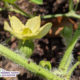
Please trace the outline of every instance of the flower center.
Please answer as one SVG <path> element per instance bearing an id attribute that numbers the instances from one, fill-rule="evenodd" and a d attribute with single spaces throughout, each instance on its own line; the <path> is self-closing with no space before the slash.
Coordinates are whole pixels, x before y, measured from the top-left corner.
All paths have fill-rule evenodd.
<path id="1" fill-rule="evenodd" d="M 31 34 L 33 32 L 28 28 L 24 28 L 22 32 L 23 35 L 27 34 Z"/>

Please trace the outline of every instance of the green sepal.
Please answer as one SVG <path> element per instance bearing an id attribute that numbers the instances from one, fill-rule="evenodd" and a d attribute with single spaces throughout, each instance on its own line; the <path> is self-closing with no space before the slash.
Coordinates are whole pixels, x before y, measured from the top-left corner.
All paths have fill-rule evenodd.
<path id="1" fill-rule="evenodd" d="M 27 58 L 30 58 L 33 52 L 34 48 L 34 43 L 31 41 L 28 40 L 24 42 L 19 42 L 19 48 L 22 54 L 23 55 Z"/>

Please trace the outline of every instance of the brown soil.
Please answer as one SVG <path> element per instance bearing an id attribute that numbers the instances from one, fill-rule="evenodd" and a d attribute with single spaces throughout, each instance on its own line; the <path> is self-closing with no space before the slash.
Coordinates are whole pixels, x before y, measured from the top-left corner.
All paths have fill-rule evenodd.
<path id="1" fill-rule="evenodd" d="M 39 40 L 36 40 L 34 41 L 35 45 L 35 49 L 32 56 L 31 55 L 31 59 L 38 65 L 41 60 L 47 60 L 51 62 L 52 67 L 58 67 L 60 61 L 63 55 L 66 48 L 64 44 L 63 39 L 60 35 L 54 36 L 54 34 L 51 35 L 49 34 L 43 38 Z M 68 1 L 60 0 L 61 1 L 57 0 L 56 1 L 54 0 L 45 0 L 43 5 L 38 5 L 30 3 L 28 0 L 19 0 L 16 4 L 22 9 L 26 12 L 32 14 L 36 13 L 38 16 L 39 14 L 42 15 L 49 14 L 64 13 L 68 12 Z M 20 71 L 20 73 L 17 77 L 13 78 L 0 78 L 0 80 L 43 80 L 43 79 L 35 75 L 34 75 L 30 72 L 26 70 L 22 67 L 14 63 L 7 59 L 2 56 L 0 56 L 0 67 L 4 68 L 3 69 L 16 71 Z M 4 20 L 8 20 L 8 15 L 15 15 L 20 18 L 19 19 L 25 23 L 27 19 L 27 18 L 19 14 L 13 12 L 1 11 L 0 14 L 0 43 L 1 43 L 7 46 L 15 51 L 16 47 L 17 49 L 17 44 L 18 40 L 16 38 L 12 38 L 8 43 L 7 45 L 3 43 L 7 42 L 7 40 L 12 36 L 9 33 L 9 32 L 4 31 L 3 27 L 4 25 Z M 79 56 L 80 54 L 80 42 L 79 40 L 75 47 L 73 52 L 74 58 L 73 65 L 77 60 L 77 56 Z M 80 80 L 80 65 L 79 65 L 74 72 L 72 76 L 71 80 Z M 65 18 L 62 20 L 66 19 L 66 20 L 64 23 L 62 22 L 61 26 L 59 25 L 61 24 L 57 24 L 53 25 L 53 26 L 62 27 L 62 25 L 65 25 L 66 25 L 66 22 L 67 21 L 69 24 L 73 25 L 73 24 L 69 22 L 67 18 Z M 44 23 L 52 21 L 53 23 L 54 24 L 57 19 L 58 18 L 52 18 L 54 19 L 42 20 L 42 24 L 44 24 Z M 0 0 L 0 7 L 3 7 L 4 5 Z M 77 23 L 78 23 L 78 20 L 74 19 L 71 19 Z M 54 27 L 55 29 L 57 28 L 55 27 Z M 79 8 L 78 11 L 79 13 Z M 54 28 L 53 30 L 55 31 Z"/>

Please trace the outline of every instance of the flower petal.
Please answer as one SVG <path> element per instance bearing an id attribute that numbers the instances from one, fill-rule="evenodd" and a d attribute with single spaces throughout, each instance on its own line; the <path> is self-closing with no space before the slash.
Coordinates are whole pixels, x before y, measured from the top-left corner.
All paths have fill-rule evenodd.
<path id="1" fill-rule="evenodd" d="M 7 21 L 5 21 L 4 24 L 4 30 L 11 32 L 12 30 Z"/>
<path id="2" fill-rule="evenodd" d="M 25 25 L 26 27 L 30 28 L 32 32 L 36 32 L 40 27 L 41 19 L 40 21 L 40 16 L 36 16 L 36 17 L 29 19 Z"/>
<path id="3" fill-rule="evenodd" d="M 37 35 L 38 34 L 33 33 L 31 34 L 23 34 L 23 39 L 26 40 L 31 40 L 36 39 Z"/>
<path id="4" fill-rule="evenodd" d="M 12 32 L 13 36 L 15 36 L 17 38 L 22 40 L 23 39 L 23 35 L 18 33 L 13 32 L 13 34 Z"/>
<path id="5" fill-rule="evenodd" d="M 15 16 L 10 17 L 9 15 L 9 17 L 12 29 L 16 32 L 21 32 L 24 27 L 24 23 L 23 25 L 22 22 Z"/>
<path id="6" fill-rule="evenodd" d="M 43 27 L 42 26 L 38 32 L 30 34 L 27 34 L 23 35 L 23 38 L 26 40 L 33 39 L 31 40 L 35 39 L 39 39 L 46 35 L 50 29 L 52 25 L 51 23 L 49 23 L 45 24 Z"/>
<path id="7" fill-rule="evenodd" d="M 48 23 L 46 24 L 40 28 L 40 29 L 37 35 L 37 39 L 38 37 L 39 39 L 46 35 L 49 31 L 52 26 L 52 23 Z"/>

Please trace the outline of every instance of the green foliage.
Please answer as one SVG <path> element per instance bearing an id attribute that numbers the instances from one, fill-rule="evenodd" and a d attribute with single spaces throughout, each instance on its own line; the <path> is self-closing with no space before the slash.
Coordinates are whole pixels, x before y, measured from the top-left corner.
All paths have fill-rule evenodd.
<path id="1" fill-rule="evenodd" d="M 29 0 L 32 2 L 36 4 L 40 4 L 39 5 L 43 4 L 43 0 Z"/>
<path id="2" fill-rule="evenodd" d="M 69 11 L 72 11 L 73 9 L 73 0 L 69 0 Z"/>
<path id="3" fill-rule="evenodd" d="M 42 66 L 42 67 L 48 69 L 49 70 L 53 69 L 51 68 L 51 64 L 50 61 L 42 61 L 44 60 L 40 61 L 39 65 Z"/>
<path id="4" fill-rule="evenodd" d="M 73 0 L 69 0 L 69 12 L 68 13 L 60 14 L 50 14 L 42 16 L 41 17 L 41 18 L 46 19 L 56 17 L 63 16 L 67 17 L 71 17 L 75 18 L 80 19 L 80 15 L 76 14 L 76 12 L 75 12 L 77 9 L 79 2 L 78 0 L 77 1 L 77 5 L 76 3 L 75 10 L 73 6 L 74 6 Z M 21 9 L 14 3 L 16 0 L 2 0 L 6 3 L 6 2 L 11 4 L 7 4 L 8 5 L 4 6 L 9 8 L 7 10 L 9 11 L 18 13 L 26 17 L 30 17 L 29 18 L 36 16 L 32 14 L 29 14 L 25 12 Z M 38 4 L 43 4 L 43 0 L 29 0 L 32 2 Z M 4 10 L 4 8 L 1 9 L 0 7 L 0 11 Z M 14 6 L 16 8 L 13 8 Z M 12 5 L 13 7 L 11 7 Z M 72 12 L 73 10 L 73 14 Z M 5 8 L 5 9 L 6 9 L 7 8 Z"/>
<path id="5" fill-rule="evenodd" d="M 4 2 L 11 3 L 12 4 L 16 2 L 16 0 L 3 0 Z"/>
<path id="6" fill-rule="evenodd" d="M 48 80 L 64 80 L 58 76 L 53 74 L 52 72 L 41 67 L 33 62 L 28 60 L 29 59 L 24 59 L 23 57 L 18 54 L 17 54 L 6 47 L 0 44 L 0 54 L 4 56 L 14 62 L 22 66 L 28 70 L 39 76 L 46 78 Z"/>
<path id="7" fill-rule="evenodd" d="M 26 59 L 25 59 L 18 54 L 15 53 L 2 45 L 0 45 L 0 51 L 1 53 L 0 54 L 15 62 L 16 63 L 20 64 L 22 66 L 32 72 L 36 74 L 37 75 L 41 76 L 47 79 L 48 80 L 70 80 L 71 75 L 74 70 L 80 63 L 79 61 L 77 62 L 71 67 L 70 66 L 72 59 L 72 51 L 80 35 L 80 25 L 79 25 L 77 30 L 76 30 L 72 39 L 66 51 L 65 52 L 65 53 L 59 65 L 59 66 L 58 70 L 57 68 L 53 70 L 55 71 L 51 72 L 51 66 L 50 62 L 41 61 L 40 64 L 41 65 L 36 65 L 34 62 L 30 61 L 29 61 Z M 32 43 L 28 43 L 28 41 L 24 42 L 23 41 L 23 45 L 24 45 L 22 49 L 24 52 L 25 48 L 24 50 L 25 45 L 29 46 L 33 44 Z M 44 68 L 47 66 L 48 70 Z M 27 52 L 26 50 L 25 52 Z"/>
<path id="8" fill-rule="evenodd" d="M 1 53 L 0 54 L 15 62 L 16 63 L 20 64 L 22 66 L 32 72 L 36 74 L 37 75 L 41 76 L 47 79 L 48 80 L 70 80 L 71 75 L 74 70 L 80 63 L 80 62 L 76 62 L 72 67 L 69 67 L 72 59 L 70 56 L 73 54 L 71 54 L 74 47 L 80 35 L 80 24 L 78 30 L 77 29 L 72 40 L 71 41 L 70 45 L 69 45 L 67 50 L 66 50 L 64 55 L 61 61 L 58 69 L 54 69 L 53 73 L 52 71 L 51 73 L 51 66 L 50 62 L 41 61 L 40 64 L 41 65 L 36 65 L 34 62 L 30 61 L 29 61 L 26 59 L 25 59 L 19 55 L 10 50 L 2 45 L 0 45 L 0 51 Z M 32 44 L 27 44 L 27 40 L 25 44 L 27 45 L 27 46 Z M 44 69 L 47 65 L 48 69 L 49 70 Z"/>
<path id="9" fill-rule="evenodd" d="M 78 61 L 80 61 L 80 55 L 77 57 Z"/>
<path id="10" fill-rule="evenodd" d="M 72 59 L 72 54 L 71 54 L 74 47 L 80 35 L 80 24 L 78 30 L 76 30 L 76 31 L 73 38 L 72 37 L 72 31 L 72 27 L 65 27 L 63 31 L 61 32 L 62 34 L 65 38 L 66 44 L 68 45 L 69 43 L 69 45 L 59 65 L 59 68 L 54 69 L 53 73 L 52 71 L 51 73 L 51 66 L 50 62 L 46 61 L 42 61 L 41 60 L 40 65 L 36 65 L 34 62 L 27 60 L 29 59 L 24 59 L 23 57 L 18 54 L 17 54 L 0 44 L 0 54 L 15 62 L 16 63 L 20 64 L 22 66 L 28 70 L 36 74 L 37 75 L 41 76 L 47 79 L 48 80 L 70 80 L 71 75 L 73 71 L 80 63 L 79 61 L 71 67 L 69 67 L 71 63 Z M 9 31 L 12 34 L 19 39 L 23 40 L 22 41 L 20 45 L 19 46 L 20 51 L 28 58 L 31 56 L 34 49 L 34 45 L 32 41 L 33 39 L 37 39 L 37 38 L 39 39 L 46 35 L 50 29 L 52 25 L 53 24 L 49 23 L 41 27 L 40 26 L 40 16 L 37 16 L 37 17 L 27 20 L 29 21 L 25 24 L 27 25 L 23 25 L 21 21 L 19 21 L 16 17 L 12 17 L 12 19 L 10 16 L 10 20 L 12 24 L 11 23 L 11 28 L 10 26 L 7 21 L 6 23 L 5 21 L 4 27 L 5 25 L 5 30 Z M 64 14 L 47 15 L 42 17 L 43 18 L 49 18 L 61 16 L 72 17 L 76 18 L 80 18 L 80 15 L 77 15 L 74 10 L 73 7 L 73 0 L 69 0 L 69 12 Z M 19 13 L 29 17 L 31 16 L 28 15 L 17 6 L 14 5 L 16 4 L 14 4 L 16 0 L 3 0 L 3 1 L 11 4 L 11 5 L 16 7 L 18 9 L 16 10 L 12 8 L 9 9 L 9 11 L 12 11 L 19 12 Z M 43 4 L 43 0 L 29 0 L 32 2 L 38 4 Z M 72 38 L 72 40 L 70 39 Z M 79 60 L 79 57 L 78 58 Z M 48 69 L 45 69 L 46 68 Z"/>
<path id="11" fill-rule="evenodd" d="M 74 35 L 66 51 L 65 51 L 65 53 L 60 63 L 60 65 L 59 65 L 59 69 L 64 69 L 65 70 L 66 69 L 69 69 L 65 67 L 69 67 L 71 61 L 70 56 L 71 56 L 72 51 L 80 35 L 80 25 L 78 26 L 78 28 L 74 34 Z M 68 64 L 68 65 L 67 64 Z M 67 66 L 66 65 L 67 65 Z M 67 70 L 66 70 L 67 71 Z"/>
<path id="12" fill-rule="evenodd" d="M 62 31 L 61 30 L 61 35 L 62 35 L 66 45 L 68 46 L 70 43 L 72 39 L 73 29 L 70 25 L 70 27 L 66 27 L 66 25 Z"/>

